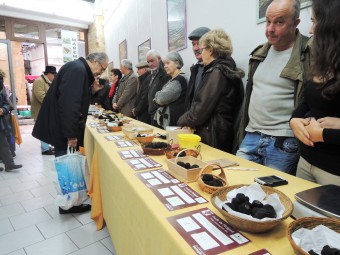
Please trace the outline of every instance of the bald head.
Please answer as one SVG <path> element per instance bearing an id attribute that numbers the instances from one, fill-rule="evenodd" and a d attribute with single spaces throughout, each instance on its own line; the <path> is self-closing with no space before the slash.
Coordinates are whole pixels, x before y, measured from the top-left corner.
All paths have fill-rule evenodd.
<path id="1" fill-rule="evenodd" d="M 300 1 L 298 0 L 273 0 L 271 4 L 267 7 L 266 16 L 268 12 L 269 11 L 273 9 L 275 10 L 285 8 L 287 11 L 291 16 L 293 20 L 295 20 L 299 18 L 300 12 Z"/>

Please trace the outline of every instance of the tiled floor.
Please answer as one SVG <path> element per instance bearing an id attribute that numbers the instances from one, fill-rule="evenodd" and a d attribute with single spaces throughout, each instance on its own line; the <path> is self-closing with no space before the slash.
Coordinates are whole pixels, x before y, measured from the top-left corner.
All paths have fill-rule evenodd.
<path id="1" fill-rule="evenodd" d="M 68 254 L 77 255 L 107 255 L 116 254 L 107 228 L 97 232 L 95 224 L 90 218 L 90 212 L 81 214 L 59 215 L 58 208 L 54 203 L 56 193 L 49 174 L 50 169 L 49 164 L 49 160 L 55 158 L 52 156 L 42 156 L 40 152 L 40 142 L 31 136 L 30 133 L 32 126 L 26 125 L 20 126 L 23 140 L 23 143 L 17 147 L 15 163 L 19 164 L 23 164 L 23 168 L 17 171 L 0 173 L 0 255 L 6 254 L 15 255 L 64 255 Z"/>

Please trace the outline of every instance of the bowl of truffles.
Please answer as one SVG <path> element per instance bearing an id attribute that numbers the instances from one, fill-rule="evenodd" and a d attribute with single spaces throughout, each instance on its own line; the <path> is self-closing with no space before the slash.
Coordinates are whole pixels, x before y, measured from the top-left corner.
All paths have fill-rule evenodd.
<path id="1" fill-rule="evenodd" d="M 293 210 L 293 205 L 290 199 L 283 192 L 267 186 L 261 186 L 255 183 L 251 185 L 238 185 L 228 186 L 221 189 L 212 194 L 211 199 L 212 204 L 217 208 L 230 224 L 240 230 L 251 233 L 259 233 L 269 231 L 291 215 Z"/>
<path id="2" fill-rule="evenodd" d="M 141 144 L 143 151 L 144 154 L 146 155 L 150 155 L 157 156 L 164 155 L 164 152 L 170 148 L 171 146 L 170 144 L 163 142 L 151 142 L 147 143 L 143 143 Z"/>

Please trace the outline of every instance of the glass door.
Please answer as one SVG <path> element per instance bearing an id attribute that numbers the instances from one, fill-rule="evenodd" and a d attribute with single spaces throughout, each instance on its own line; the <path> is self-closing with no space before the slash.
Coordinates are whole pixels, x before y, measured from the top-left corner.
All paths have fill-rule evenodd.
<path id="1" fill-rule="evenodd" d="M 0 39 L 0 71 L 2 75 L 4 77 L 5 91 L 10 99 L 11 99 L 13 106 L 14 109 L 12 113 L 16 115 L 17 115 L 17 108 L 15 88 L 14 83 L 13 68 L 12 55 L 11 44 L 9 40 L 4 40 Z"/>

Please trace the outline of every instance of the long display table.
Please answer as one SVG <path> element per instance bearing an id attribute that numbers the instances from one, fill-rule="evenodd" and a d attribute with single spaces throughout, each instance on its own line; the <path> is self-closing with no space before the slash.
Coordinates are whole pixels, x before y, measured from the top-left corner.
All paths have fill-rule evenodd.
<path id="1" fill-rule="evenodd" d="M 208 203 L 196 205 L 188 208 L 170 211 L 164 206 L 151 190 L 136 177 L 136 172 L 119 156 L 118 151 L 127 149 L 118 148 L 114 142 L 104 139 L 109 135 L 123 135 L 123 132 L 107 133 L 99 133 L 95 127 L 91 127 L 90 123 L 96 122 L 96 119 L 88 119 L 85 135 L 85 148 L 88 165 L 91 169 L 90 192 L 93 202 L 91 215 L 96 222 L 99 230 L 102 226 L 102 218 L 104 218 L 118 255 L 180 255 L 197 254 L 168 221 L 167 218 L 206 207 L 220 217 L 224 219 L 215 207 L 210 203 L 210 195 L 201 191 L 196 182 L 189 183 L 189 186 L 203 197 L 209 201 Z M 255 177 L 276 174 L 288 180 L 288 185 L 277 187 L 277 189 L 283 192 L 294 202 L 294 194 L 300 191 L 318 186 L 316 184 L 301 179 L 248 161 L 205 145 L 201 144 L 202 161 L 208 161 L 223 158 L 239 163 L 239 167 L 256 168 L 258 171 L 249 171 L 229 170 L 225 168 L 227 179 L 229 185 L 244 184 L 252 184 Z M 241 233 L 252 242 L 221 254 L 246 255 L 264 248 L 274 255 L 281 255 L 294 254 L 286 235 L 287 226 L 293 220 L 289 218 L 269 232 L 258 234 Z M 161 164 L 163 169 L 167 170 L 166 156 L 152 156 L 151 158 Z M 146 124 L 133 120 L 131 125 L 140 126 L 146 126 Z M 165 133 L 164 130 L 155 129 L 153 133 Z M 139 145 L 132 149 L 139 149 Z"/>

